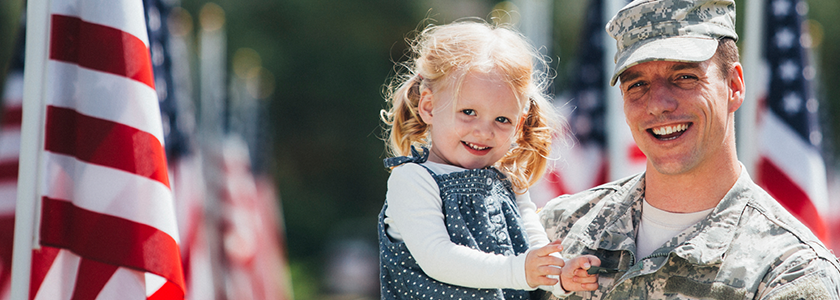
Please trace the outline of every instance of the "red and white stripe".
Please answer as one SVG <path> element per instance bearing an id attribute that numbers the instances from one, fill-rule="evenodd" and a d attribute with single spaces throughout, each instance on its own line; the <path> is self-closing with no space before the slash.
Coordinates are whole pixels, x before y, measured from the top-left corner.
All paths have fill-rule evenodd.
<path id="1" fill-rule="evenodd" d="M 141 0 L 55 0 L 51 6 L 49 59 L 47 63 L 44 136 L 43 171 L 40 237 L 41 250 L 34 250 L 30 294 L 31 299 L 184 299 L 184 284 L 178 241 L 178 232 L 163 145 L 163 131 L 153 77 Z"/>
<path id="2" fill-rule="evenodd" d="M 22 73 L 17 72 L 8 74 L 3 94 L 3 114 L 0 118 L 0 300 L 9 299 L 11 279 L 12 246 L 13 242 L 15 204 L 17 193 L 17 181 L 21 132 L 22 99 L 23 79 Z"/>
<path id="3" fill-rule="evenodd" d="M 0 216 L 10 216 L 14 215 L 16 195 L 16 191 L 21 132 L 23 74 L 19 73 L 11 73 L 7 77 L 3 95 L 3 114 L 0 118 L 0 153 Z"/>
<path id="4" fill-rule="evenodd" d="M 773 112 L 767 111 L 761 115 L 761 123 L 758 127 L 760 148 L 756 169 L 757 173 L 756 181 L 785 207 L 805 224 L 820 238 L 825 241 L 830 234 L 825 221 L 820 212 L 827 212 L 829 207 L 827 191 L 826 172 L 822 157 L 815 147 L 809 145 L 787 126 Z"/>
<path id="5" fill-rule="evenodd" d="M 224 250 L 226 262 L 227 299 L 277 300 L 291 299 L 288 288 L 288 281 L 282 243 L 277 237 L 281 235 L 277 228 L 282 224 L 277 215 L 278 211 L 276 195 L 272 185 L 266 178 L 257 178 L 251 171 L 248 145 L 240 138 L 228 136 L 222 146 L 221 167 L 224 183 L 218 184 L 221 188 Z"/>

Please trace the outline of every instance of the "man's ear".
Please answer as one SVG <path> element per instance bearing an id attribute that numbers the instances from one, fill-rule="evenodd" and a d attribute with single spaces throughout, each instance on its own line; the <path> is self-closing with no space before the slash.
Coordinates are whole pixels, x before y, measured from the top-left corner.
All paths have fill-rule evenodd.
<path id="1" fill-rule="evenodd" d="M 729 105 L 729 112 L 734 113 L 742 104 L 745 98 L 745 85 L 743 73 L 743 68 L 741 64 L 737 62 L 735 62 L 729 71 L 728 81 L 727 83 L 729 87 L 728 99 Z"/>
<path id="2" fill-rule="evenodd" d="M 434 107 L 433 102 L 433 94 L 430 89 L 426 88 L 421 88 L 420 97 L 418 104 L 418 112 L 422 120 L 427 124 L 431 124 L 433 117 L 433 111 Z"/>

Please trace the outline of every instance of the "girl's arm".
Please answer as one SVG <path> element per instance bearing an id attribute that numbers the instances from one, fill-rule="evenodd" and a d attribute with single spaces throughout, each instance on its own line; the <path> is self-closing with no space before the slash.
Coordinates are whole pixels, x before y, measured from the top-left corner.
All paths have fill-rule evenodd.
<path id="1" fill-rule="evenodd" d="M 522 220 L 523 226 L 528 235 L 530 246 L 530 248 L 536 248 L 544 246 L 550 242 L 544 228 L 540 222 L 535 203 L 532 202 L 529 191 L 516 196 L 516 202 L 519 209 Z"/>
<path id="2" fill-rule="evenodd" d="M 533 290 L 527 283 L 525 275 L 525 259 L 528 252 L 515 256 L 495 255 L 452 243 L 445 226 L 438 186 L 427 170 L 416 164 L 406 164 L 393 169 L 389 179 L 386 200 L 388 204 L 386 224 L 394 228 L 424 272 L 432 278 L 449 284 L 475 288 L 505 288 Z"/>

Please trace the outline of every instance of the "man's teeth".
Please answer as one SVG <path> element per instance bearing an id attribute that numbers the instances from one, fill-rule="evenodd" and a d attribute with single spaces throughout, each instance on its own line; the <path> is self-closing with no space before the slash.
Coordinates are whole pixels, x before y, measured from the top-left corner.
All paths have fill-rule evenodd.
<path id="1" fill-rule="evenodd" d="M 653 133 L 657 135 L 666 135 L 671 134 L 677 132 L 685 131 L 689 125 L 685 124 L 678 124 L 680 125 L 666 126 L 655 128 L 652 129 Z"/>
<path id="2" fill-rule="evenodd" d="M 485 150 L 491 148 L 489 147 L 481 147 L 468 142 L 464 142 L 464 144 L 473 149 L 478 150 Z"/>

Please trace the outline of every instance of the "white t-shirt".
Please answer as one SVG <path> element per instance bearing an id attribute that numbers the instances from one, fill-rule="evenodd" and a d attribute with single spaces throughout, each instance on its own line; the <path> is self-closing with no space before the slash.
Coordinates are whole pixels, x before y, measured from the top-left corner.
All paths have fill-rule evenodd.
<path id="1" fill-rule="evenodd" d="M 487 253 L 451 242 L 444 221 L 439 187 L 427 170 L 416 164 L 405 164 L 393 169 L 388 181 L 388 189 L 386 197 L 387 207 L 384 221 L 387 226 L 387 233 L 391 238 L 404 241 L 407 247 L 419 265 L 427 275 L 439 281 L 455 285 L 474 288 L 505 288 L 525 290 L 535 290 L 527 284 L 524 267 L 526 252 L 517 256 L 506 256 Z M 549 241 L 536 213 L 536 205 L 530 200 L 529 193 L 516 196 L 516 203 L 522 218 L 522 225 L 527 233 L 531 248 L 545 246 Z M 466 170 L 458 167 L 426 161 L 423 165 L 437 174 L 445 174 Z"/>
<path id="2" fill-rule="evenodd" d="M 651 254 L 676 235 L 700 221 L 710 214 L 714 208 L 692 213 L 674 213 L 662 210 L 652 206 L 645 200 L 643 200 L 642 216 L 636 240 L 637 248 L 636 254 L 638 260 L 643 258 Z"/>

